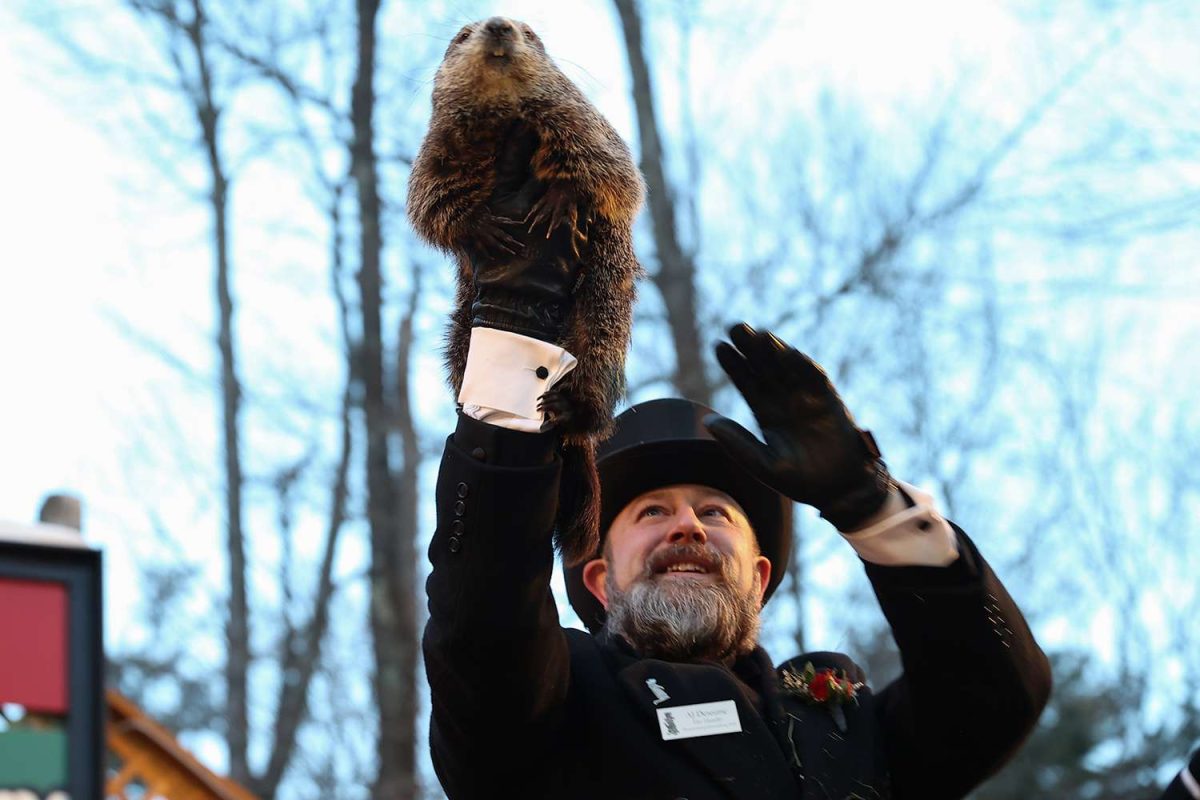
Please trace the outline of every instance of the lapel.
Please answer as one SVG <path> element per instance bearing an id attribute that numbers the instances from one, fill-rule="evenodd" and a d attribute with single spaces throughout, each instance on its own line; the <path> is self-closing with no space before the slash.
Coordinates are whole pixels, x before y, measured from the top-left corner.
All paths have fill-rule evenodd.
<path id="1" fill-rule="evenodd" d="M 841 730 L 828 706 L 814 704 L 782 692 L 780 681 L 764 681 L 764 703 L 774 723 L 773 727 L 785 753 L 794 754 L 791 765 L 802 774 L 803 800 L 825 800 L 829 798 L 880 798 L 890 796 L 885 781 L 881 780 L 876 768 L 874 737 L 873 698 L 867 686 L 859 690 L 858 702 L 841 706 L 845 721 L 845 730 Z M 786 669 L 802 672 L 805 662 L 812 661 L 817 668 L 846 669 L 853 680 L 861 680 L 861 670 L 842 655 L 834 659 L 821 658 L 837 654 L 814 653 L 788 661 L 779 667 L 779 673 Z"/>
<path id="2" fill-rule="evenodd" d="M 638 658 L 619 645 L 609 643 L 617 652 L 618 679 L 634 708 L 634 715 L 651 730 L 655 740 L 663 740 L 656 710 L 695 704 L 734 700 L 742 729 L 740 733 L 722 734 L 664 741 L 662 746 L 705 774 L 730 797 L 740 800 L 760 800 L 764 798 L 793 798 L 797 796 L 796 784 L 765 721 L 732 673 L 715 664 L 685 664 Z M 651 679 L 669 695 L 669 699 L 654 705 L 655 695 L 646 683 Z"/>

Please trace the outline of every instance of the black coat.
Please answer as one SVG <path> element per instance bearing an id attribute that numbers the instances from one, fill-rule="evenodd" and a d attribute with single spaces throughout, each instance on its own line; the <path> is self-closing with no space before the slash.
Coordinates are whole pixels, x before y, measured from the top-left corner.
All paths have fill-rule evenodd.
<path id="1" fill-rule="evenodd" d="M 829 710 L 781 693 L 774 669 L 762 648 L 730 667 L 714 663 L 672 663 L 639 657 L 620 638 L 561 628 L 550 583 L 554 560 L 551 537 L 560 467 L 550 435 L 521 434 L 462 418 L 443 455 L 437 486 L 437 526 L 429 551 L 433 569 L 427 584 L 430 616 L 423 643 L 432 699 L 431 742 L 434 766 L 449 798 L 662 798 L 911 798 L 923 800 L 961 797 L 1006 761 L 1034 725 L 1050 691 L 1049 666 L 1013 602 L 968 538 L 959 531 L 960 559 L 948 567 L 865 567 L 901 652 L 905 674 L 876 694 L 863 688 L 856 704 L 845 706 L 844 732 Z M 663 741 L 655 708 L 734 700 L 742 732 Z M 843 655 L 814 652 L 788 663 L 837 667 L 859 681 L 862 673 Z M 646 681 L 652 677 L 671 697 L 656 707 Z"/>

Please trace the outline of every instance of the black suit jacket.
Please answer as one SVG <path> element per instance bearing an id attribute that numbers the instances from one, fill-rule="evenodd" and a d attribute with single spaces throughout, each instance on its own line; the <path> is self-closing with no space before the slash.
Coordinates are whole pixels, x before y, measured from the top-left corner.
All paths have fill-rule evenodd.
<path id="1" fill-rule="evenodd" d="M 968 538 L 959 531 L 960 559 L 949 567 L 865 567 L 903 656 L 904 675 L 876 694 L 865 688 L 840 725 L 831 712 L 783 693 L 768 656 L 760 649 L 730 667 L 714 663 L 672 663 L 639 657 L 621 638 L 561 628 L 550 584 L 554 557 L 551 541 L 560 468 L 552 436 L 516 433 L 462 418 L 446 445 L 437 485 L 437 527 L 428 552 L 434 568 L 427 582 L 430 616 L 423 642 L 432 703 L 430 739 L 435 769 L 449 797 L 658 798 L 921 798 L 959 798 L 1006 761 L 1033 726 L 1049 694 L 1049 666 L 1013 602 Z M 742 732 L 663 741 L 656 709 L 727 700 L 736 704 Z M 843 655 L 814 652 L 788 662 L 798 669 L 806 662 L 843 669 L 858 681 L 862 673 Z M 655 706 L 649 678 L 668 693 L 671 699 Z"/>

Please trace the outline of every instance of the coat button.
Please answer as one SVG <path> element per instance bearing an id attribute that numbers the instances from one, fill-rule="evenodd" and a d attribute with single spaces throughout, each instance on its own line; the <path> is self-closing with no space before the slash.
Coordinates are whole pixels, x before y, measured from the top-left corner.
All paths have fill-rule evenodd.
<path id="1" fill-rule="evenodd" d="M 452 533 L 457 536 L 458 536 L 464 533 L 464 528 L 465 528 L 463 520 L 459 519 L 456 519 L 452 522 L 451 527 Z"/>
<path id="2" fill-rule="evenodd" d="M 545 380 L 549 375 L 549 370 L 544 366 L 539 366 L 535 371 L 536 376 L 540 379 Z"/>
<path id="3" fill-rule="evenodd" d="M 455 502 L 454 509 L 455 515 L 460 517 L 464 515 L 465 511 L 465 504 L 463 500 L 459 500 Z"/>
<path id="4" fill-rule="evenodd" d="M 465 498 L 468 493 L 468 485 L 464 482 L 460 482 L 457 486 L 457 494 L 458 498 Z"/>
<path id="5" fill-rule="evenodd" d="M 486 461 L 486 454 L 485 450 L 481 447 L 475 447 L 471 452 L 471 456 L 475 459 L 479 461 Z"/>
<path id="6" fill-rule="evenodd" d="M 461 539 L 453 535 L 449 540 L 449 548 L 452 553 L 456 553 L 460 551 L 461 547 Z"/>

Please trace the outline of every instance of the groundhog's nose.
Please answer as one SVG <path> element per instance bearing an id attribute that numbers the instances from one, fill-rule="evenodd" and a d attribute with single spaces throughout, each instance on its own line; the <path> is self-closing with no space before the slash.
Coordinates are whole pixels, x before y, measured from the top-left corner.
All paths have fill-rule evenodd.
<path id="1" fill-rule="evenodd" d="M 502 17 L 496 17 L 490 19 L 484 24 L 485 31 L 492 36 L 498 39 L 510 38 L 514 34 L 514 29 L 510 21 Z"/>

